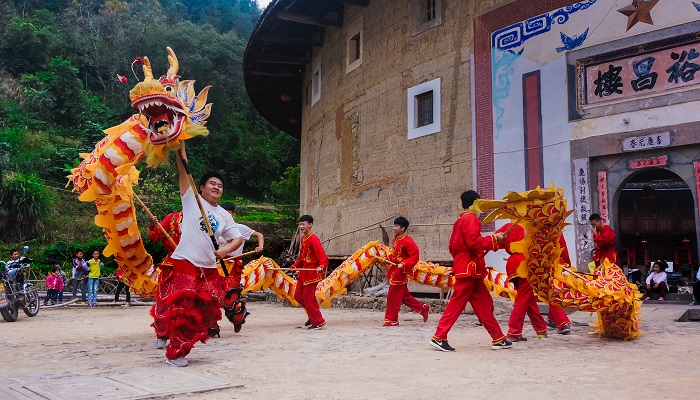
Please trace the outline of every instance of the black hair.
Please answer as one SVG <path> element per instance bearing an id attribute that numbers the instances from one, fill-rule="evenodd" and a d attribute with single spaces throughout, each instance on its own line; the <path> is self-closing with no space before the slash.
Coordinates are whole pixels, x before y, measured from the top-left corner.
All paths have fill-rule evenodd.
<path id="1" fill-rule="evenodd" d="M 598 221 L 602 220 L 600 215 L 596 213 L 592 214 L 591 214 L 589 218 L 589 221 Z"/>
<path id="2" fill-rule="evenodd" d="M 660 260 L 656 260 L 652 266 L 652 268 L 657 265 L 659 265 L 660 269 L 660 272 L 664 271 L 668 268 L 668 264 L 666 261 Z"/>
<path id="3" fill-rule="evenodd" d="M 51 270 L 51 272 L 56 272 L 60 270 L 60 266 L 56 265 L 54 265 Z"/>
<path id="4" fill-rule="evenodd" d="M 230 202 L 226 202 L 220 205 L 220 206 L 226 210 L 227 211 L 236 212 L 236 205 Z"/>
<path id="5" fill-rule="evenodd" d="M 469 190 L 462 193 L 461 198 L 462 207 L 463 209 L 467 209 L 472 206 L 475 200 L 479 199 L 480 198 L 479 194 L 475 191 L 473 190 Z"/>
<path id="6" fill-rule="evenodd" d="M 224 178 L 222 174 L 216 171 L 211 170 L 211 171 L 206 172 L 201 178 L 199 182 L 199 187 L 205 186 L 209 179 L 211 178 L 215 178 L 219 179 L 222 183 L 222 186 L 224 182 Z"/>
<path id="7" fill-rule="evenodd" d="M 12 253 L 19 252 L 19 250 L 12 248 L 14 249 L 11 249 L 9 253 L 11 257 L 11 255 L 14 254 Z"/>
<path id="8" fill-rule="evenodd" d="M 83 253 L 84 255 L 84 251 L 81 249 L 76 249 L 74 253 L 74 255 L 77 255 L 79 253 Z"/>
<path id="9" fill-rule="evenodd" d="M 409 225 L 409 221 L 404 217 L 402 216 L 398 216 L 394 221 L 394 225 L 398 225 L 404 228 L 405 231 L 407 229 Z"/>
<path id="10" fill-rule="evenodd" d="M 298 222 L 307 222 L 313 224 L 314 221 L 312 216 L 310 215 L 303 215 L 299 218 Z"/>

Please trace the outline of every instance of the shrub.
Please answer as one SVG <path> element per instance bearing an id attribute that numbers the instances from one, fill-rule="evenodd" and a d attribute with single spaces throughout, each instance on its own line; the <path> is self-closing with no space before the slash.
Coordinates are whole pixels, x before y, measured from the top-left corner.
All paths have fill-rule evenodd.
<path id="1" fill-rule="evenodd" d="M 6 209 L 9 214 L 8 222 L 2 233 L 3 237 L 12 237 L 15 241 L 20 241 L 29 236 L 35 236 L 39 234 L 44 225 L 43 221 L 50 216 L 56 196 L 50 189 L 46 187 L 38 176 L 34 174 L 11 173 L 3 178 L 0 190 L 0 205 Z"/>

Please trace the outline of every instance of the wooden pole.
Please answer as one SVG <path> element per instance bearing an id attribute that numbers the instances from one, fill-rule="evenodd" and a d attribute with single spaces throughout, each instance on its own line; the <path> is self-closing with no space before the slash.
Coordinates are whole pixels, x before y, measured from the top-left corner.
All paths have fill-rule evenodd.
<path id="1" fill-rule="evenodd" d="M 134 193 L 133 195 L 134 197 L 144 210 L 149 217 L 152 218 L 156 219 L 156 224 L 159 229 L 164 235 L 167 240 L 171 243 L 173 247 L 177 247 L 177 244 L 160 223 L 154 216 L 150 211 L 148 208 L 140 198 Z"/>
<path id="2" fill-rule="evenodd" d="M 246 252 L 241 254 L 229 257 L 224 258 L 225 261 L 235 260 L 249 255 L 255 254 L 258 252 L 254 250 L 252 251 Z"/>

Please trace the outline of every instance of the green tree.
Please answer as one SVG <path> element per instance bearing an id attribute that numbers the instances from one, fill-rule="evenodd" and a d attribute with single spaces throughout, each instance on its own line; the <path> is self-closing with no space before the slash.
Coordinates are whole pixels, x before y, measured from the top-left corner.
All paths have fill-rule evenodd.
<path id="1" fill-rule="evenodd" d="M 0 206 L 6 209 L 9 215 L 7 228 L 2 230 L 1 235 L 19 242 L 28 237 L 36 237 L 44 226 L 44 220 L 50 216 L 55 198 L 53 192 L 45 186 L 40 178 L 34 174 L 11 173 L 3 177 L 0 189 Z"/>

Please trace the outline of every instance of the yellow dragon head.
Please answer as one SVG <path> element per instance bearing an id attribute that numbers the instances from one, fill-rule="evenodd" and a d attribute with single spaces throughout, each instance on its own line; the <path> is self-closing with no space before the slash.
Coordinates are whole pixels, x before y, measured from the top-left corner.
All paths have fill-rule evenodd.
<path id="1" fill-rule="evenodd" d="M 130 97 L 132 108 L 140 113 L 138 122 L 147 134 L 149 140 L 145 149 L 147 165 L 156 166 L 167 162 L 169 152 L 178 148 L 181 141 L 200 135 L 207 135 L 208 131 L 204 126 L 211 111 L 211 103 L 207 104 L 207 97 L 210 86 L 205 87 L 198 95 L 194 91 L 194 81 L 190 80 L 181 81 L 178 75 L 179 63 L 172 49 L 167 47 L 169 67 L 166 75 L 156 80 L 153 76 L 150 62 L 147 56 L 143 58 L 144 80 L 138 83 L 130 92 Z"/>

